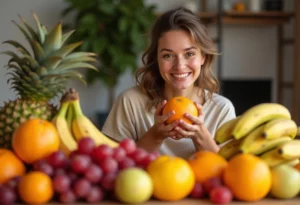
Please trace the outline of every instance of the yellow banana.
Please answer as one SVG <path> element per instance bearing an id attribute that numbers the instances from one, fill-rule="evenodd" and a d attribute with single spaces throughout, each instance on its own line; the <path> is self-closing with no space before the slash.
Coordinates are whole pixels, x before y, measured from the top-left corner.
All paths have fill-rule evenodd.
<path id="1" fill-rule="evenodd" d="M 240 147 L 241 140 L 237 140 L 233 139 L 231 140 L 223 146 L 220 149 L 218 153 L 218 154 L 222 156 L 226 159 L 228 160 L 229 159 L 240 152 L 239 149 L 239 145 Z"/>
<path id="2" fill-rule="evenodd" d="M 260 157 L 264 162 L 268 164 L 269 168 L 270 166 L 271 168 L 287 162 L 291 160 L 288 160 L 284 158 L 280 155 L 279 156 L 278 149 L 276 148 L 271 150 L 270 150 L 266 152 L 262 155 Z"/>
<path id="3" fill-rule="evenodd" d="M 291 119 L 291 115 L 288 109 L 284 106 L 280 104 L 274 103 L 262 103 L 248 109 L 241 117 L 241 119 L 239 119 L 232 132 L 232 134 L 235 139 L 239 139 L 243 137 L 249 133 L 253 129 L 261 124 L 265 123 L 270 120 L 278 118 Z"/>
<path id="4" fill-rule="evenodd" d="M 278 147 L 278 151 L 279 155 L 283 157 L 285 159 L 291 160 L 296 158 L 300 158 L 300 140 L 296 139 L 290 141 L 285 143 Z"/>
<path id="5" fill-rule="evenodd" d="M 277 147 L 284 143 L 292 140 L 291 138 L 287 136 L 284 136 L 282 137 L 269 140 L 262 137 L 260 137 L 254 140 L 254 142 L 248 147 L 247 152 L 247 153 L 257 155 L 259 155 L 267 151 Z"/>
<path id="6" fill-rule="evenodd" d="M 261 136 L 262 138 L 263 125 L 261 125 L 251 131 L 246 136 L 242 138 L 242 142 L 240 147 L 240 151 L 243 153 L 249 153 L 249 148 L 252 146 L 256 139 L 260 138 Z"/>
<path id="7" fill-rule="evenodd" d="M 273 139 L 278 138 L 282 136 L 289 136 L 294 139 L 297 133 L 297 124 L 291 119 L 275 119 L 270 121 L 265 124 L 263 132 L 263 136 L 267 139 Z"/>
<path id="8" fill-rule="evenodd" d="M 112 147 L 117 147 L 118 143 L 112 140 L 103 134 L 87 117 L 83 114 L 81 109 L 79 100 L 76 100 L 72 102 L 74 114 L 74 119 L 72 122 L 72 129 L 75 137 L 77 141 L 85 137 L 91 137 L 94 141 L 96 145 L 105 144 L 106 144 Z"/>
<path id="9" fill-rule="evenodd" d="M 67 155 L 72 151 L 77 149 L 77 143 L 73 137 L 68 125 L 66 118 L 66 113 L 70 103 L 68 102 L 64 102 L 62 103 L 57 115 L 53 118 L 52 122 L 55 126 L 58 132 L 60 139 L 60 150 L 64 152 Z"/>
<path id="10" fill-rule="evenodd" d="M 230 120 L 224 123 L 216 132 L 215 136 L 215 140 L 217 144 L 221 144 L 229 140 L 230 139 L 232 139 L 232 131 L 235 125 L 239 119 L 241 117 L 237 117 L 235 118 Z"/>

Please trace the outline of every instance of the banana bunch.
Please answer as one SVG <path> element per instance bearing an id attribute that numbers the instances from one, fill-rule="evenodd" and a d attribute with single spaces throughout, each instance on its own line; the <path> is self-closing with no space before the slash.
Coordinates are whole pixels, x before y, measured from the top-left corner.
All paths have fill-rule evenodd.
<path id="1" fill-rule="evenodd" d="M 270 166 L 276 166 L 283 163 L 295 163 L 300 157 L 300 141 L 295 139 L 296 135 L 299 135 L 299 129 L 296 123 L 291 119 L 291 115 L 287 108 L 280 104 L 274 103 L 262 103 L 250 108 L 240 116 L 225 123 L 216 131 L 215 140 L 221 146 L 219 154 L 227 159 L 229 159 L 239 153 L 247 153 L 259 156 Z M 288 158 L 287 155 L 287 149 L 291 149 L 288 152 Z"/>
<path id="2" fill-rule="evenodd" d="M 89 118 L 84 115 L 81 108 L 80 103 L 78 92 L 73 89 L 71 89 L 62 97 L 60 107 L 57 114 L 53 119 L 52 122 L 56 127 L 60 137 L 60 148 L 64 153 L 68 155 L 72 151 L 77 150 L 77 142 L 81 139 L 85 137 L 89 137 L 93 139 L 96 145 L 106 144 L 112 147 L 117 147 L 118 143 L 112 140 L 103 134 L 92 122 Z"/>

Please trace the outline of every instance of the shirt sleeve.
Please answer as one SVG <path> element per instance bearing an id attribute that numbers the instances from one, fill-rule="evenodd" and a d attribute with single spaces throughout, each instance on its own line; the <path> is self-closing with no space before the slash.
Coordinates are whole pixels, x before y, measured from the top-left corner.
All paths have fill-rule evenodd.
<path id="1" fill-rule="evenodd" d="M 136 140 L 136 136 L 135 125 L 133 114 L 133 108 L 130 99 L 124 95 L 120 95 L 116 100 L 113 105 L 111 110 L 103 126 L 102 131 L 105 135 L 117 141 L 121 141 L 126 138 L 130 138 L 134 140 Z"/>

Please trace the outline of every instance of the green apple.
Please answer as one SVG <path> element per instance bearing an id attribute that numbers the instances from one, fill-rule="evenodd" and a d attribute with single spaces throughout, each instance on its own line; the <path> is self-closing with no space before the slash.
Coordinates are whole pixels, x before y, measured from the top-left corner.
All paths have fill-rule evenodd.
<path id="1" fill-rule="evenodd" d="M 140 168 L 128 168 L 119 172 L 116 179 L 115 184 L 115 194 L 118 199 L 122 202 L 125 203 L 129 203 L 133 204 L 138 203 L 142 203 L 148 200 L 149 200 L 152 195 L 153 191 L 153 184 L 151 178 L 147 172 Z"/>
<path id="2" fill-rule="evenodd" d="M 298 170 L 289 165 L 283 164 L 285 165 L 280 165 L 276 167 L 271 170 L 272 176 L 272 186 L 270 192 L 271 195 L 276 198 L 283 199 L 293 198 L 294 197 L 299 193 L 300 189 L 300 174 Z"/>

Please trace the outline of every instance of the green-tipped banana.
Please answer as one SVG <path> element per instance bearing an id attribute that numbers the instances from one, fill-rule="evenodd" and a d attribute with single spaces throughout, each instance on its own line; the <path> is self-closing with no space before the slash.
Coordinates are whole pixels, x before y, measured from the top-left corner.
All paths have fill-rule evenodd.
<path id="1" fill-rule="evenodd" d="M 291 119 L 275 119 L 270 121 L 265 124 L 263 132 L 263 136 L 267 139 L 273 139 L 278 138 L 282 136 L 290 136 L 292 139 L 296 137 L 297 131 L 298 128 L 296 123 Z"/>
<path id="2" fill-rule="evenodd" d="M 61 105 L 61 106 L 58 113 L 54 118 L 52 121 L 52 122 L 55 126 L 58 132 L 60 139 L 60 150 L 64 152 L 67 156 L 71 151 L 73 151 L 77 149 L 77 143 L 73 137 L 68 125 L 66 118 L 67 109 L 68 109 L 70 103 L 68 102 L 63 102 Z"/>
<path id="3" fill-rule="evenodd" d="M 300 158 L 300 140 L 298 140 L 294 139 L 294 140 L 287 142 L 278 147 L 278 152 L 281 157 L 285 159 L 290 160 L 297 158 Z"/>
<path id="4" fill-rule="evenodd" d="M 72 122 L 74 118 L 74 113 L 73 106 L 69 106 L 67 111 L 66 118 L 69 129 L 72 130 Z"/>
<path id="5" fill-rule="evenodd" d="M 274 119 L 278 118 L 291 119 L 291 115 L 288 109 L 284 106 L 280 104 L 274 103 L 263 103 L 252 107 L 245 112 L 238 121 L 234 128 L 232 132 L 232 134 L 235 139 L 239 139 L 247 135 L 252 130 L 258 126 L 271 120 Z"/>
<path id="6" fill-rule="evenodd" d="M 241 140 L 237 140 L 233 139 L 231 140 L 223 146 L 220 149 L 218 153 L 218 154 L 222 156 L 226 159 L 228 160 L 229 159 L 240 152 L 239 149 L 240 143 L 241 145 Z"/>
<path id="7" fill-rule="evenodd" d="M 233 129 L 240 117 L 239 117 L 232 119 L 226 122 L 216 131 L 215 140 L 217 144 L 221 144 L 233 138 L 232 135 L 232 131 Z"/>
<path id="8" fill-rule="evenodd" d="M 72 122 L 72 130 L 77 141 L 85 137 L 89 137 L 93 139 L 96 145 L 105 144 L 106 144 L 112 147 L 117 147 L 118 143 L 112 140 L 106 136 L 88 119 L 82 112 L 80 105 L 79 99 L 78 99 L 74 101 L 73 100 L 72 104 L 74 111 L 74 118 Z"/>
<path id="9" fill-rule="evenodd" d="M 268 164 L 268 166 L 272 168 L 273 167 L 277 166 L 290 161 L 291 160 L 288 160 L 284 158 L 278 153 L 278 149 L 276 148 L 271 150 L 270 150 L 266 152 L 262 155 L 260 157 L 264 162 Z M 296 159 L 295 157 L 294 159 Z"/>

